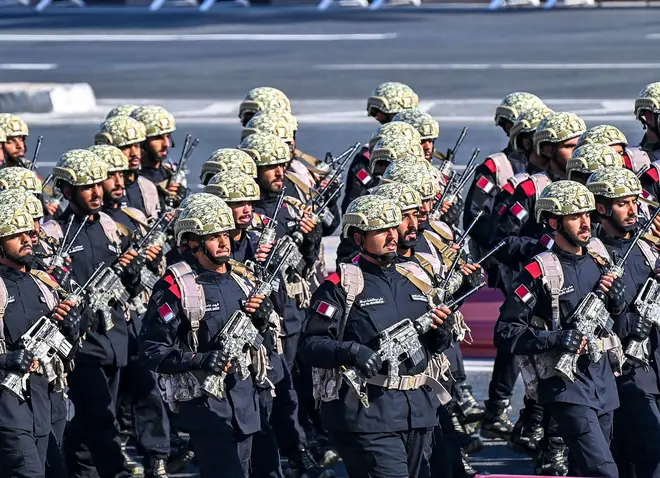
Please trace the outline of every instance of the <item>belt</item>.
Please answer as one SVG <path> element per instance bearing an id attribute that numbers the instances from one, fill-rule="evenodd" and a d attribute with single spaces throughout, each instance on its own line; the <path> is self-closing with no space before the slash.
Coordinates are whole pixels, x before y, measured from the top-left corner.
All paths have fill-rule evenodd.
<path id="1" fill-rule="evenodd" d="M 621 343 L 619 337 L 615 335 L 611 336 L 597 339 L 596 341 L 599 352 L 604 352 L 613 349 L 621 347 Z M 590 353 L 587 346 L 580 351 L 580 355 Z"/>
<path id="2" fill-rule="evenodd" d="M 452 400 L 452 396 L 448 392 L 443 385 L 433 378 L 424 374 L 420 374 L 409 376 L 405 375 L 397 376 L 395 383 L 390 383 L 389 377 L 385 375 L 377 375 L 367 380 L 367 383 L 388 389 L 393 390 L 405 391 L 417 389 L 424 385 L 432 389 L 440 403 L 444 405 Z"/>

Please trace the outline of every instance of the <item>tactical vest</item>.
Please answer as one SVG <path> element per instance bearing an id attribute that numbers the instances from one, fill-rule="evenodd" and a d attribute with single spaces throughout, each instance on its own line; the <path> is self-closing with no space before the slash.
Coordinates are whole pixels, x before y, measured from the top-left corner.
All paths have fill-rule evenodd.
<path id="1" fill-rule="evenodd" d="M 115 245 L 121 244 L 121 240 L 117 224 L 109 215 L 103 212 L 99 212 L 99 221 L 108 240 Z M 49 220 L 40 225 L 48 235 L 61 240 L 64 235 L 60 224 L 53 220 Z"/>
<path id="2" fill-rule="evenodd" d="M 160 213 L 160 201 L 156 185 L 148 179 L 138 175 L 137 178 L 137 183 L 144 203 L 146 215 L 152 218 L 157 217 Z"/>
<path id="3" fill-rule="evenodd" d="M 493 162 L 496 169 L 495 173 L 496 184 L 500 190 L 506 183 L 508 179 L 514 176 L 514 171 L 510 161 L 505 153 L 500 152 L 489 156 L 489 157 Z"/>
<path id="4" fill-rule="evenodd" d="M 535 199 L 538 200 L 543 189 L 552 182 L 552 181 L 546 172 L 541 172 L 530 175 L 528 179 L 529 179 L 534 183 L 535 187 Z"/>
<path id="5" fill-rule="evenodd" d="M 632 171 L 639 176 L 642 172 L 646 170 L 652 165 L 652 161 L 650 157 L 647 152 L 640 147 L 636 146 L 637 147 L 632 147 L 626 148 L 624 152 L 628 158 L 631 164 Z"/>
<path id="6" fill-rule="evenodd" d="M 521 172 L 521 173 L 516 174 L 509 178 L 507 181 L 512 187 L 514 191 L 524 180 L 531 178 L 529 174 L 525 172 Z"/>

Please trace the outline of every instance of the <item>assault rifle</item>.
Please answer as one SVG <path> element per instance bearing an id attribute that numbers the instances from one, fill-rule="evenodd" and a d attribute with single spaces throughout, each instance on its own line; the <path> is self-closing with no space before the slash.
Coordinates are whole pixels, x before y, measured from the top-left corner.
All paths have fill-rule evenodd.
<path id="1" fill-rule="evenodd" d="M 278 213 L 281 208 L 283 203 L 286 190 L 286 187 L 283 186 L 279 194 L 277 199 L 277 203 L 272 218 L 268 218 L 267 217 L 268 221 L 263 229 L 259 238 L 259 245 L 268 244 L 273 243 L 276 239 L 276 232 L 277 222 L 276 218 Z"/>
<path id="2" fill-rule="evenodd" d="M 440 216 L 440 211 L 444 202 L 455 202 L 457 196 L 477 169 L 478 165 L 475 164 L 477 158 L 480 152 L 479 148 L 475 148 L 471 157 L 467 164 L 465 169 L 461 175 L 453 171 L 440 197 L 433 207 L 430 216 L 433 219 L 438 219 Z"/>
<path id="3" fill-rule="evenodd" d="M 28 169 L 32 171 L 35 171 L 39 153 L 40 151 L 43 140 L 43 136 L 39 136 L 36 143 L 32 161 L 30 163 Z"/>
<path id="4" fill-rule="evenodd" d="M 444 175 L 448 177 L 452 174 L 453 170 L 453 165 L 455 162 L 456 153 L 460 147 L 468 131 L 468 127 L 464 127 L 461 132 L 453 148 L 447 150 L 447 153 L 445 159 L 441 161 L 439 169 Z"/>
<path id="5" fill-rule="evenodd" d="M 634 303 L 637 313 L 643 318 L 650 321 L 656 327 L 660 326 L 660 284 L 655 278 L 648 278 L 638 294 Z M 648 370 L 649 363 L 648 358 L 649 357 L 648 338 L 641 341 L 633 339 L 630 340 L 625 350 L 625 354 L 627 358 L 635 362 L 644 366 L 645 370 Z"/>
<path id="6" fill-rule="evenodd" d="M 165 190 L 167 191 L 170 185 L 175 184 L 183 185 L 187 174 L 187 163 L 189 159 L 199 143 L 199 139 L 197 137 L 191 144 L 191 135 L 187 133 L 182 149 L 180 158 L 176 166 L 173 167 L 173 171 L 166 183 Z M 168 212 L 175 209 L 175 199 L 168 193 L 165 199 L 166 208 Z"/>

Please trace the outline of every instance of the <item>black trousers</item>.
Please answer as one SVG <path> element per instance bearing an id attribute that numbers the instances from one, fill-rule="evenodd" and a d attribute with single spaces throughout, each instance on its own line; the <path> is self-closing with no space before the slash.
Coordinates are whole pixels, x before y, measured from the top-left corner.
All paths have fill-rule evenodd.
<path id="1" fill-rule="evenodd" d="M 43 478 L 45 475 L 45 467 L 48 444 L 48 435 L 35 437 L 32 433 L 22 430 L 0 427 L 0 477 L 5 478 Z"/>
<path id="2" fill-rule="evenodd" d="M 330 436 L 333 444 L 343 459 L 350 478 L 417 478 L 423 466 L 428 466 L 427 458 L 430 452 L 432 428 L 423 428 L 400 432 L 378 433 L 356 433 L 331 431 Z M 424 470 L 423 476 L 427 476 L 429 470 Z"/>
<path id="3" fill-rule="evenodd" d="M 506 400 L 512 397 L 516 381 L 519 374 L 519 368 L 514 355 L 498 349 L 496 355 L 493 367 L 493 371 L 489 385 L 489 400 Z"/>
<path id="4" fill-rule="evenodd" d="M 252 436 L 240 437 L 230 434 L 219 434 L 196 432 L 190 432 L 190 437 L 198 464 L 201 478 L 208 478 L 229 477 L 234 478 L 249 477 L 250 458 L 252 445 Z"/>
<path id="5" fill-rule="evenodd" d="M 112 366 L 103 366 L 99 364 L 82 362 L 76 364 L 75 368 L 68 376 L 69 396 L 75 408 L 75 414 L 67 429 L 64 441 L 64 449 L 68 467 L 71 477 L 95 477 L 97 472 L 100 478 L 111 478 L 125 471 L 124 458 L 121 452 L 121 440 L 116 418 L 116 403 L 120 374 L 120 369 Z"/>
<path id="6" fill-rule="evenodd" d="M 273 398 L 270 389 L 259 390 L 259 399 L 261 422 L 261 427 L 260 431 L 253 435 L 252 447 L 259 452 L 251 454 L 251 478 L 283 478 L 283 473 L 281 467 L 278 443 L 270 423 L 270 418 L 273 406 Z"/>
<path id="7" fill-rule="evenodd" d="M 429 461 L 431 478 L 452 478 L 456 476 L 460 476 L 464 473 L 461 452 L 458 438 L 452 424 L 450 416 L 445 406 L 440 406 L 437 411 L 438 415 L 439 423 L 433 430 L 432 452 Z"/>
<path id="8" fill-rule="evenodd" d="M 552 417 L 556 421 L 558 433 L 564 440 L 569 449 L 569 475 L 608 478 L 618 478 L 618 470 L 610 450 L 613 428 L 613 412 L 601 413 L 587 406 L 564 403 L 555 403 L 550 406 Z"/>

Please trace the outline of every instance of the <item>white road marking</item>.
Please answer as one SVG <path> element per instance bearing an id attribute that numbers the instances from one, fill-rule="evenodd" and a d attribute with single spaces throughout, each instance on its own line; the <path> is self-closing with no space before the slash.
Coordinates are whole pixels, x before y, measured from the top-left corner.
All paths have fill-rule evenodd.
<path id="1" fill-rule="evenodd" d="M 58 64 L 46 63 L 0 63 L 0 70 L 30 71 L 49 70 L 53 70 L 58 68 Z"/>
<path id="2" fill-rule="evenodd" d="M 69 34 L 0 34 L 0 42 L 10 43 L 23 42 L 31 43 L 36 42 L 96 42 L 100 43 L 121 42 L 135 43 L 142 42 L 189 42 L 210 41 L 214 42 L 225 41 L 298 41 L 302 42 L 311 41 L 360 41 L 391 40 L 397 37 L 397 33 L 363 33 L 341 34 L 230 34 L 210 33 L 208 34 Z"/>
<path id="3" fill-rule="evenodd" d="M 583 70 L 639 70 L 660 69 L 660 63 L 440 63 L 432 64 L 323 64 L 315 65 L 314 69 L 337 71 L 352 71 L 403 70 L 413 71 L 442 70 L 455 70 L 459 71 L 472 70 L 562 70 L 570 71 Z"/>
<path id="4" fill-rule="evenodd" d="M 656 40 L 660 39 L 660 33 L 651 33 L 653 34 L 649 34 L 645 35 L 646 40 L 647 39 Z"/>

